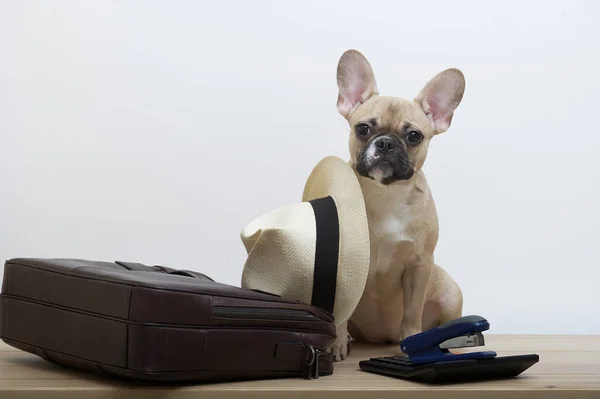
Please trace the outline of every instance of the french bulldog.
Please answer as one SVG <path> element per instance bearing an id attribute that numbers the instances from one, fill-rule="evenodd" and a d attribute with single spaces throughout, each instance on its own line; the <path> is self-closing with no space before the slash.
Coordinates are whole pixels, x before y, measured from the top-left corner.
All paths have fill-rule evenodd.
<path id="1" fill-rule="evenodd" d="M 404 338 L 462 316 L 463 298 L 460 286 L 433 260 L 438 238 L 438 219 L 434 201 L 422 168 L 426 160 L 430 140 L 449 129 L 455 111 L 462 99 L 465 88 L 465 79 L 461 71 L 453 68 L 442 71 L 431 79 L 413 99 L 407 99 L 380 95 L 372 68 L 368 61 L 358 50 L 348 50 L 340 57 L 337 69 L 338 98 L 337 109 L 348 122 L 350 128 L 349 147 L 351 164 L 361 185 L 365 201 L 370 233 L 371 255 L 367 283 L 359 304 L 349 321 L 339 326 L 337 332 L 338 337 L 330 349 L 336 361 L 344 360 L 350 351 L 350 339 L 378 343 L 398 343 Z"/>

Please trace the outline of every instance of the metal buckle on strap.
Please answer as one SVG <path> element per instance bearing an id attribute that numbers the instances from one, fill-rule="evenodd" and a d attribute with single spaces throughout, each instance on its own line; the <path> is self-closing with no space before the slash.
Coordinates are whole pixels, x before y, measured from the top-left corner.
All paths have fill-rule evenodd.
<path id="1" fill-rule="evenodd" d="M 315 349 L 312 345 L 308 345 L 309 351 L 308 371 L 306 379 L 319 379 L 319 359 L 321 352 L 319 349 Z"/>

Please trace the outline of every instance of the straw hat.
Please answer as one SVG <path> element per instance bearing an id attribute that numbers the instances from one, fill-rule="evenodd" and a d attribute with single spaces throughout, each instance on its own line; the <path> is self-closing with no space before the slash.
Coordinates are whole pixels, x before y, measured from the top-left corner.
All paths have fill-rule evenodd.
<path id="1" fill-rule="evenodd" d="M 253 220 L 241 231 L 241 238 L 248 254 L 242 274 L 242 287 L 273 293 L 284 298 L 298 300 L 320 308 L 332 314 L 337 325 L 349 319 L 361 298 L 367 279 L 370 251 L 367 217 L 362 192 L 355 174 L 351 167 L 339 158 L 331 156 L 320 161 L 313 170 L 305 184 L 302 202 L 275 209 Z"/>

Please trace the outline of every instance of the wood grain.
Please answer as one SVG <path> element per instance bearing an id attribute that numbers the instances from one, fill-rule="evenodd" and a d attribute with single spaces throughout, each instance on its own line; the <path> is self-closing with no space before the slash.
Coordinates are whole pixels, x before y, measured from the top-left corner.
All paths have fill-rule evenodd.
<path id="1" fill-rule="evenodd" d="M 563 398 L 600 399 L 600 336 L 552 336 L 486 335 L 486 347 L 497 351 L 499 355 L 537 353 L 541 360 L 517 379 L 452 385 L 432 386 L 371 374 L 358 370 L 358 360 L 398 353 L 398 348 L 391 346 L 378 347 L 354 344 L 350 358 L 337 364 L 333 375 L 310 381 L 300 379 L 270 380 L 187 386 L 165 387 L 113 380 L 62 368 L 49 363 L 35 356 L 0 343 L 0 398 L 162 398 L 226 398 L 271 399 L 282 398 L 284 394 L 297 399 L 314 396 L 330 398 L 363 399 L 409 398 L 413 399 L 436 398 L 450 399 Z"/>

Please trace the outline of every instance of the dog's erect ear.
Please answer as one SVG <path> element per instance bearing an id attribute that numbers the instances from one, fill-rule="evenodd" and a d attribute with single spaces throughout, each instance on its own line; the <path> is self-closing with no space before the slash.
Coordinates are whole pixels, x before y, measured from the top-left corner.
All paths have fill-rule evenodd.
<path id="1" fill-rule="evenodd" d="M 465 79 L 463 74 L 459 69 L 451 68 L 440 73 L 430 80 L 415 98 L 415 100 L 421 107 L 430 120 L 436 134 L 442 133 L 448 129 L 451 123 L 454 112 L 462 100 L 465 88 Z"/>
<path id="2" fill-rule="evenodd" d="M 347 50 L 341 57 L 338 63 L 337 74 L 337 82 L 339 90 L 337 105 L 338 110 L 343 116 L 348 117 L 351 112 L 359 105 L 372 96 L 378 94 L 378 91 L 373 71 L 367 59 L 359 52 L 355 50 Z"/>

